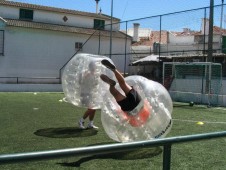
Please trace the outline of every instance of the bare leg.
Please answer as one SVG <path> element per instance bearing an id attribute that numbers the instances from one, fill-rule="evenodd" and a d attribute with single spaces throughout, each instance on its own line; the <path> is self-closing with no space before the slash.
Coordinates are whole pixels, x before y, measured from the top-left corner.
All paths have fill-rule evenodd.
<path id="1" fill-rule="evenodd" d="M 94 122 L 93 121 L 95 113 L 95 110 L 91 109 L 87 109 L 84 114 L 83 117 L 79 120 L 78 124 L 79 124 L 80 129 L 86 129 L 84 125 L 84 122 L 87 117 L 89 117 L 90 122 Z"/>
<path id="2" fill-rule="evenodd" d="M 116 68 L 113 63 L 112 63 L 109 61 L 105 59 L 101 61 L 102 64 L 111 70 L 112 70 L 115 75 L 115 76 L 119 83 L 121 89 L 124 91 L 125 95 L 127 95 L 132 88 L 132 87 L 128 85 L 125 81 L 123 76 L 122 75 Z M 120 101 L 126 98 L 123 94 L 122 94 L 114 87 L 116 83 L 116 82 L 105 75 L 101 74 L 103 75 L 100 76 L 102 80 L 110 85 L 110 89 L 109 89 L 111 93 L 114 97 L 117 100 L 115 101 Z"/>
<path id="3" fill-rule="evenodd" d="M 110 92 L 113 96 L 117 102 L 122 100 L 126 98 L 126 97 L 119 92 L 115 87 L 116 86 L 110 86 L 109 90 Z"/>
<path id="4" fill-rule="evenodd" d="M 96 110 L 94 109 L 87 109 L 83 116 L 80 120 L 79 123 L 79 127 L 82 129 L 86 129 L 84 126 L 84 122 L 87 117 L 89 117 L 89 123 L 87 127 L 89 129 L 93 129 L 91 128 L 98 129 L 98 127 L 93 124 L 93 122 Z"/>
<path id="5" fill-rule="evenodd" d="M 84 121 L 89 115 L 89 119 L 92 120 L 94 119 L 95 111 L 94 109 L 87 109 L 83 116 Z"/>
<path id="6" fill-rule="evenodd" d="M 116 100 L 117 102 L 122 100 L 127 97 L 124 96 L 126 95 L 121 94 L 115 87 L 116 83 L 115 81 L 111 79 L 107 76 L 103 74 L 101 74 L 100 77 L 102 80 L 108 84 L 109 84 L 110 88 L 109 86 L 109 90 L 112 95 Z"/>
<path id="7" fill-rule="evenodd" d="M 122 74 L 116 69 L 112 71 L 114 72 L 116 78 L 118 81 L 121 88 L 124 92 L 126 94 L 130 93 L 128 92 L 133 88 L 131 86 L 126 83 Z"/>
<path id="8" fill-rule="evenodd" d="M 96 110 L 91 109 L 87 109 L 90 110 L 89 113 L 90 111 L 89 116 L 89 120 L 92 121 L 93 121 L 95 114 Z"/>
<path id="9" fill-rule="evenodd" d="M 118 71 L 113 63 L 106 59 L 103 59 L 101 62 L 102 64 L 114 72 L 115 76 L 118 81 L 121 88 L 124 92 L 127 95 L 132 88 L 132 87 L 127 84 L 124 79 L 124 78 L 120 72 Z M 108 81 L 104 80 L 106 82 L 111 85 L 112 84 L 114 84 L 110 82 L 112 81 L 106 80 Z M 106 76 L 105 79 L 107 79 Z"/>

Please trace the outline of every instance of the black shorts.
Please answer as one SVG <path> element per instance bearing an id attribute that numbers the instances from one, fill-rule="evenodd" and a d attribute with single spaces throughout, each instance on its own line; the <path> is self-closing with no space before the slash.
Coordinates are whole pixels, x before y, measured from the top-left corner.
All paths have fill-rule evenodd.
<path id="1" fill-rule="evenodd" d="M 122 100 L 117 102 L 121 107 L 122 110 L 128 112 L 128 111 L 132 111 L 139 103 L 141 101 L 141 97 L 140 96 L 137 92 L 137 91 L 132 88 L 126 96 L 126 98 Z"/>

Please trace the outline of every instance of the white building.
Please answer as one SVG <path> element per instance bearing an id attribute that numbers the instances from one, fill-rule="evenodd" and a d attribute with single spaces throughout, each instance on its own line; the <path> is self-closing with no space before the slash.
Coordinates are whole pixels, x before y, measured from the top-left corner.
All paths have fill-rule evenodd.
<path id="1" fill-rule="evenodd" d="M 68 62 L 78 49 L 82 47 L 80 52 L 105 55 L 108 55 L 110 50 L 110 30 L 111 17 L 103 14 L 91 13 L 65 9 L 22 3 L 7 1 L 0 1 L 0 83 L 59 83 L 61 74 L 62 67 Z M 112 53 L 125 54 L 125 39 L 127 39 L 127 49 L 129 53 L 132 38 L 119 31 L 120 24 L 114 24 L 112 30 Z M 124 71 L 124 65 L 129 65 L 129 57 L 112 55 L 112 59 L 120 70 Z M 113 23 L 119 23 L 119 19 L 113 17 Z"/>
<path id="2" fill-rule="evenodd" d="M 204 50 L 207 50 L 208 48 L 209 25 L 209 20 L 207 19 L 202 19 L 201 31 L 193 31 L 188 28 L 184 28 L 182 32 L 168 32 L 167 43 L 168 44 L 161 44 L 160 46 L 160 50 L 168 55 L 184 55 L 184 57 L 191 55 L 202 55 Z M 221 31 L 219 27 L 213 26 L 213 39 L 212 48 L 214 49 L 213 53 L 221 53 L 222 45 L 222 35 Z"/>

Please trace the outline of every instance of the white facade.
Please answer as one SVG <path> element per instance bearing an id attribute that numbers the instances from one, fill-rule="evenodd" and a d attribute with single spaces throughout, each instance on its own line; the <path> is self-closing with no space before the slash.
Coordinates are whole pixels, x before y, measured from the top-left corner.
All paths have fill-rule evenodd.
<path id="1" fill-rule="evenodd" d="M 0 31 L 4 33 L 0 40 L 0 44 L 3 48 L 2 55 L 0 53 L 0 83 L 29 83 L 33 82 L 38 83 L 59 83 L 61 74 L 61 69 L 70 59 L 76 52 L 75 43 L 86 43 L 80 52 L 104 55 L 104 54 L 108 55 L 110 47 L 110 26 L 105 27 L 104 30 L 100 30 L 101 37 L 98 30 L 95 35 L 91 36 L 96 30 L 94 29 L 94 19 L 104 20 L 106 24 L 110 24 L 111 18 L 104 15 L 54 8 L 7 1 L 0 1 L 0 8 Z M 112 53 L 116 53 L 120 54 L 125 53 L 125 39 L 127 39 L 127 52 L 130 51 L 131 37 L 129 37 L 119 31 L 119 24 L 115 24 L 113 27 L 112 42 Z M 124 71 L 124 65 L 128 66 L 129 62 L 129 56 L 126 57 L 118 55 L 120 56 L 113 56 L 112 59 L 120 70 Z M 26 9 L 33 10 L 33 20 L 20 20 L 19 15 L 20 13 L 20 9 Z M 119 22 L 119 19 L 114 18 L 112 22 Z"/>
<path id="2" fill-rule="evenodd" d="M 205 50 L 209 49 L 208 48 L 208 35 L 205 36 L 205 45 L 204 42 L 204 35 L 198 35 L 203 39 L 201 40 L 196 40 L 195 35 L 174 35 L 173 33 L 169 33 L 168 39 L 168 43 L 166 44 L 161 44 L 160 49 L 161 47 L 161 52 L 168 52 L 167 55 L 182 55 L 197 54 L 201 54 L 205 46 Z M 213 49 L 221 49 L 221 35 L 219 34 L 214 34 L 213 37 L 213 44 L 212 42 Z M 220 53 L 222 51 L 218 50 L 220 51 L 215 51 Z M 180 52 L 175 52 L 178 51 Z"/>
<path id="3" fill-rule="evenodd" d="M 181 36 L 174 35 L 174 34 L 169 32 L 168 37 L 169 35 L 169 43 L 174 44 L 180 44 L 189 45 L 194 43 L 194 36 L 189 35 Z"/>
<path id="4" fill-rule="evenodd" d="M 139 26 L 138 31 L 138 37 L 149 37 L 151 33 L 152 30 L 148 28 L 140 28 Z M 127 30 L 127 34 L 131 36 L 135 35 L 134 34 L 134 26 L 133 28 L 130 28 Z"/>
<path id="5" fill-rule="evenodd" d="M 93 28 L 94 24 L 94 19 L 101 19 L 105 20 L 105 25 L 107 25 L 111 23 L 111 21 L 109 17 L 103 16 L 100 14 L 80 12 L 77 15 L 76 11 L 74 12 L 69 12 L 72 10 L 63 10 L 56 8 L 51 8 L 47 10 L 44 9 L 46 8 L 38 8 L 32 4 L 30 8 L 25 7 L 28 5 L 25 5 L 21 7 L 18 5 L 15 4 L 22 4 L 23 3 L 16 3 L 12 2 L 8 4 L 14 4 L 16 5 L 12 6 L 6 5 L 2 5 L 0 1 L 0 15 L 3 18 L 18 19 L 19 21 L 19 10 L 25 8 L 30 9 L 34 9 L 33 20 L 31 21 L 36 22 L 38 22 L 52 24 L 56 24 L 70 26 L 88 28 Z M 119 24 L 114 24 L 112 29 L 114 30 L 112 31 L 118 31 L 119 29 Z M 118 19 L 114 19 L 113 22 L 118 23 L 119 21 Z M 67 21 L 64 21 L 63 18 L 65 16 L 67 17 Z M 108 26 L 104 29 L 109 30 L 110 30 L 110 26 Z M 66 11 L 67 13 L 64 12 Z"/>

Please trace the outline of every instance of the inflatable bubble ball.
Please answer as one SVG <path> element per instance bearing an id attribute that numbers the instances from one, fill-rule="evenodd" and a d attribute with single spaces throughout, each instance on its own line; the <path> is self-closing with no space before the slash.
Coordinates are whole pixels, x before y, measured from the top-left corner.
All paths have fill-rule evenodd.
<path id="1" fill-rule="evenodd" d="M 108 57 L 96 55 L 80 53 L 82 54 L 76 54 L 68 63 L 63 70 L 62 79 L 62 86 L 65 96 L 65 100 L 76 106 L 94 109 L 101 109 L 101 120 L 105 131 L 110 138 L 119 142 L 124 142 L 144 140 L 155 139 L 165 137 L 171 129 L 172 125 L 172 121 L 171 114 L 173 110 L 172 101 L 168 92 L 162 85 L 154 81 L 145 78 L 141 76 L 130 76 L 125 78 L 125 81 L 136 90 L 142 98 L 141 102 L 131 112 L 123 112 L 114 98 L 109 91 L 109 85 L 100 79 L 100 74 L 105 74 L 110 78 L 115 80 L 115 77 L 112 71 L 101 64 L 102 59 L 106 59 L 112 62 Z M 117 82 L 116 87 L 121 93 L 123 93 Z"/>
<path id="2" fill-rule="evenodd" d="M 93 109 L 99 109 L 101 106 L 103 101 L 103 97 L 106 92 L 109 88 L 107 84 L 103 82 L 100 78 L 100 74 L 105 74 L 112 78 L 113 74 L 111 71 L 101 64 L 101 60 L 106 59 L 111 60 L 104 56 L 88 54 L 80 53 L 82 54 L 77 54 L 68 62 L 63 71 L 62 78 L 62 85 L 63 91 L 65 95 L 66 101 L 74 105 L 79 107 L 83 107 Z"/>
<path id="3" fill-rule="evenodd" d="M 171 114 L 173 110 L 173 106 L 171 98 L 167 90 L 160 84 L 154 81 L 145 78 L 141 76 L 130 76 L 125 78 L 126 82 L 134 88 L 142 96 L 142 100 L 136 108 L 129 113 L 123 112 L 120 107 L 110 93 L 108 91 L 105 95 L 105 99 L 103 102 L 101 113 L 101 118 L 103 126 L 108 136 L 112 139 L 119 142 L 126 142 L 144 140 L 155 139 L 164 137 L 168 134 L 171 129 L 172 125 L 172 121 Z M 118 85 L 115 86 L 120 90 Z"/>

